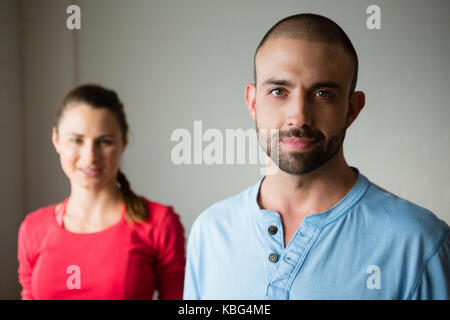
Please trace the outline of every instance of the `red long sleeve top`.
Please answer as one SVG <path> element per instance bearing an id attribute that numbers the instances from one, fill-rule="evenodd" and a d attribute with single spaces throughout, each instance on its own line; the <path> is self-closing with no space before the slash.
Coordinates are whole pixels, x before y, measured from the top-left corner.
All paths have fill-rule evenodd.
<path id="1" fill-rule="evenodd" d="M 149 217 L 145 223 L 128 223 L 123 210 L 121 220 L 104 230 L 92 233 L 73 233 L 64 228 L 62 222 L 62 214 L 55 212 L 56 204 L 35 211 L 27 215 L 20 227 L 18 239 L 19 281 L 22 286 L 21 295 L 23 299 L 152 299 L 155 290 L 159 292 L 158 299 L 182 299 L 185 262 L 185 245 L 184 230 L 178 215 L 170 207 L 142 198 L 148 207 Z"/>

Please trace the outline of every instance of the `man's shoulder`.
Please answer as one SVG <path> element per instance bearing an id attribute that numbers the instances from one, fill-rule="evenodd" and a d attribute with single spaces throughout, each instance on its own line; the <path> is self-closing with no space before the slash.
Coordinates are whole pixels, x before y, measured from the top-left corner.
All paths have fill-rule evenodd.
<path id="1" fill-rule="evenodd" d="M 371 217 L 376 224 L 381 223 L 385 229 L 387 228 L 399 235 L 405 235 L 409 234 L 416 237 L 433 238 L 438 238 L 449 229 L 447 223 L 438 218 L 433 212 L 423 207 L 401 197 L 371 182 L 368 190 L 358 206 L 358 211 L 365 212 L 367 216 Z"/>
<path id="2" fill-rule="evenodd" d="M 252 192 L 256 186 L 252 185 L 239 193 L 214 203 L 204 210 L 197 218 L 195 222 L 196 225 L 205 224 L 210 224 L 219 223 L 223 224 L 229 222 L 235 221 L 237 222 L 241 219 L 247 216 L 246 213 L 250 212 L 251 208 L 249 204 L 251 200 Z"/>

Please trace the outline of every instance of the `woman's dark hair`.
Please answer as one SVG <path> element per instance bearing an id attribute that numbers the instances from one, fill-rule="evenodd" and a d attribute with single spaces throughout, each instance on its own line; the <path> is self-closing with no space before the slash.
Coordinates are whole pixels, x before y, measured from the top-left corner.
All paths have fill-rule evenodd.
<path id="1" fill-rule="evenodd" d="M 103 108 L 109 110 L 116 116 L 121 128 L 123 141 L 126 141 L 129 127 L 126 118 L 123 105 L 119 99 L 115 91 L 107 89 L 99 85 L 93 84 L 84 84 L 73 89 L 66 94 L 57 112 L 56 127 L 57 127 L 64 112 L 68 105 L 72 103 L 84 103 L 93 108 Z M 119 169 L 117 176 L 117 180 L 121 192 L 125 202 L 127 219 L 134 222 L 144 222 L 148 216 L 148 212 L 144 201 L 134 193 L 130 186 L 129 182 L 121 170 Z"/>

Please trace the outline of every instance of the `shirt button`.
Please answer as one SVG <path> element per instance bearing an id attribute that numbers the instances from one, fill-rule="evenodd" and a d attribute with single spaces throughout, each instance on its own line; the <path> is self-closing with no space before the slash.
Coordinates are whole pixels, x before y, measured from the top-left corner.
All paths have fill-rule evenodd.
<path id="1" fill-rule="evenodd" d="M 269 234 L 274 235 L 277 233 L 278 229 L 276 226 L 272 225 L 270 226 L 269 226 L 268 230 Z"/>
<path id="2" fill-rule="evenodd" d="M 271 253 L 269 256 L 269 261 L 273 263 L 276 263 L 278 260 L 278 255 L 274 253 Z"/>

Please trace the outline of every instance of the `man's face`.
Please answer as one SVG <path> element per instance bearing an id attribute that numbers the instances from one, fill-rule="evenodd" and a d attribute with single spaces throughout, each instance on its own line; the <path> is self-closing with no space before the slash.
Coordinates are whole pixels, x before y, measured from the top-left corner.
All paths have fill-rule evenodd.
<path id="1" fill-rule="evenodd" d="M 322 42 L 310 42 L 305 40 L 282 38 L 268 40 L 260 49 L 256 57 L 255 64 L 257 75 L 257 82 L 254 88 L 247 86 L 247 100 L 251 114 L 255 121 L 262 146 L 269 156 L 273 155 L 271 150 L 279 144 L 279 154 L 278 165 L 282 171 L 293 174 L 303 174 L 313 171 L 335 156 L 341 149 L 345 134 L 347 128 L 354 119 L 348 119 L 349 103 L 349 94 L 353 73 L 353 66 L 350 56 L 339 46 Z M 264 141 L 259 133 L 260 129 L 267 129 L 269 133 L 269 141 Z M 270 129 L 279 129 L 279 138 L 276 142 L 270 135 Z M 252 113 L 251 103 L 254 107 Z"/>

